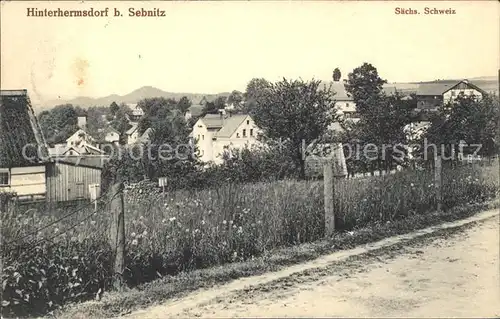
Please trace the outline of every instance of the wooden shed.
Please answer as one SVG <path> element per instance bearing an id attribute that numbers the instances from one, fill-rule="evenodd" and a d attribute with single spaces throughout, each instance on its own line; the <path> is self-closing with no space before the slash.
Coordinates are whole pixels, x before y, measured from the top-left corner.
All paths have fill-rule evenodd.
<path id="1" fill-rule="evenodd" d="M 73 157 L 67 157 L 54 159 L 51 163 L 47 164 L 46 175 L 47 202 L 58 202 L 82 200 L 87 200 L 91 199 L 89 186 L 93 184 L 97 184 L 101 185 L 101 173 L 105 158 L 97 156 L 92 157 L 78 156 Z"/>

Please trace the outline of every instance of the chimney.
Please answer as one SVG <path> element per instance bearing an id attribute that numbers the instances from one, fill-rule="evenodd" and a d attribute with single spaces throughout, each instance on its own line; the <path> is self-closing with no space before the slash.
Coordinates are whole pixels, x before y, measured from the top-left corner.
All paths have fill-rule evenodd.
<path id="1" fill-rule="evenodd" d="M 86 124 L 87 124 L 86 120 L 87 120 L 86 116 L 78 116 L 77 121 L 77 126 L 82 129 L 86 129 Z"/>

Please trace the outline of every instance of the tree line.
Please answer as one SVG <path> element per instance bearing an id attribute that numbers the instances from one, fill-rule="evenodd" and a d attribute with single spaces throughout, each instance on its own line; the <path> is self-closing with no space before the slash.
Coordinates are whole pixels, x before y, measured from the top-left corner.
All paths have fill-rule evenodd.
<path id="1" fill-rule="evenodd" d="M 227 97 L 221 96 L 204 104 L 200 117 L 231 105 L 229 112 L 250 114 L 262 132 L 262 145 L 234 152 L 232 156 L 226 156 L 221 166 L 208 168 L 194 156 L 182 160 L 174 158 L 169 160 L 149 159 L 134 161 L 130 158 L 111 163 L 108 175 L 116 174 L 120 170 L 125 179 L 136 181 L 146 178 L 153 179 L 162 176 L 176 176 L 184 181 L 182 185 L 191 185 L 185 181 L 201 179 L 200 174 L 218 174 L 225 179 L 232 178 L 251 181 L 267 179 L 291 178 L 306 178 L 306 165 L 303 146 L 313 143 L 339 143 L 364 147 L 370 144 L 380 146 L 373 150 L 371 156 L 350 157 L 347 162 L 349 173 L 383 171 L 394 169 L 397 165 L 406 166 L 425 165 L 419 150 L 407 148 L 409 144 L 422 146 L 425 141 L 445 146 L 445 154 L 456 151 L 460 142 L 483 145 L 477 155 L 490 156 L 498 154 L 499 137 L 498 126 L 500 120 L 498 96 L 487 96 L 480 100 L 467 96 L 460 96 L 454 101 L 442 106 L 437 112 L 425 115 L 429 128 L 415 140 L 408 131 L 410 124 L 422 120 L 423 113 L 416 112 L 416 95 L 404 96 L 399 93 L 387 95 L 382 88 L 387 82 L 373 65 L 365 63 L 350 72 L 344 81 L 345 89 L 355 102 L 358 121 L 353 121 L 339 115 L 334 91 L 319 80 L 283 79 L 274 83 L 262 78 L 255 78 L 249 81 L 244 92 L 234 91 Z M 146 112 L 139 122 L 140 133 L 152 127 L 151 144 L 156 145 L 167 143 L 172 146 L 189 143 L 191 128 L 199 117 L 186 120 L 184 114 L 193 103 L 186 98 L 179 99 L 152 98 L 142 100 L 137 104 Z M 59 140 L 75 127 L 77 114 L 83 112 L 87 114 L 90 134 L 102 124 L 103 114 L 115 129 L 123 134 L 129 127 L 126 115 L 129 111 L 126 106 L 113 104 L 108 107 L 96 107 L 85 110 L 67 105 L 59 106 L 40 115 L 40 121 L 46 137 L 52 142 Z M 341 72 L 337 67 L 332 73 L 332 81 L 341 80 Z M 333 131 L 329 128 L 333 122 L 339 123 L 341 131 Z M 407 156 L 410 151 L 413 157 Z"/>

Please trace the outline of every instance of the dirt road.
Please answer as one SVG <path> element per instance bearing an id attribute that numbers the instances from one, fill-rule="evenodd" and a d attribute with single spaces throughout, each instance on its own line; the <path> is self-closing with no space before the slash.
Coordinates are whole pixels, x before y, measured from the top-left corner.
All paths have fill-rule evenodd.
<path id="1" fill-rule="evenodd" d="M 246 285 L 237 289 L 214 289 L 212 294 L 208 291 L 202 292 L 203 297 L 184 298 L 129 315 L 129 318 L 230 317 L 494 317 L 500 317 L 499 246 L 499 224 L 498 215 L 484 221 L 468 226 L 460 231 L 444 231 L 440 234 L 385 248 L 366 254 L 353 256 L 343 261 L 331 263 L 316 268 L 295 272 L 263 283 L 248 281 Z"/>

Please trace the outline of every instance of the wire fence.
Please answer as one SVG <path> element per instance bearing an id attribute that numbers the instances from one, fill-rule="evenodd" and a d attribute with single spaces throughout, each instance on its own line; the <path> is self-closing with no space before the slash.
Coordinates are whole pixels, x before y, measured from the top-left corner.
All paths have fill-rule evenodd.
<path id="1" fill-rule="evenodd" d="M 14 238 L 9 241 L 3 242 L 2 247 L 2 252 L 7 254 L 18 249 L 25 249 L 27 254 L 39 247 L 39 245 L 45 242 L 51 243 L 52 245 L 56 243 L 54 240 L 59 237 L 63 236 L 83 223 L 89 220 L 93 217 L 107 210 L 111 201 L 119 195 L 123 193 L 122 189 L 111 196 L 109 191 L 105 193 L 98 198 L 85 203 L 60 217 L 55 219 L 40 227 Z M 44 231 L 52 227 L 65 224 L 69 222 L 69 226 L 64 227 L 61 231 L 57 231 L 54 235 L 41 238 L 34 241 L 27 241 L 27 239 L 32 237 L 36 238 Z M 93 209 L 82 218 L 76 218 L 76 221 L 71 223 L 70 220 L 75 218 L 78 214 L 86 212 L 91 207 Z M 31 208 L 25 212 L 25 214 L 30 211 L 38 212 L 36 209 Z M 17 214 L 15 206 L 10 208 L 16 214 Z M 2 226 L 2 233 L 3 235 L 5 230 Z M 26 249 L 26 245 L 31 247 Z M 97 203 L 101 205 L 96 205 Z"/>

